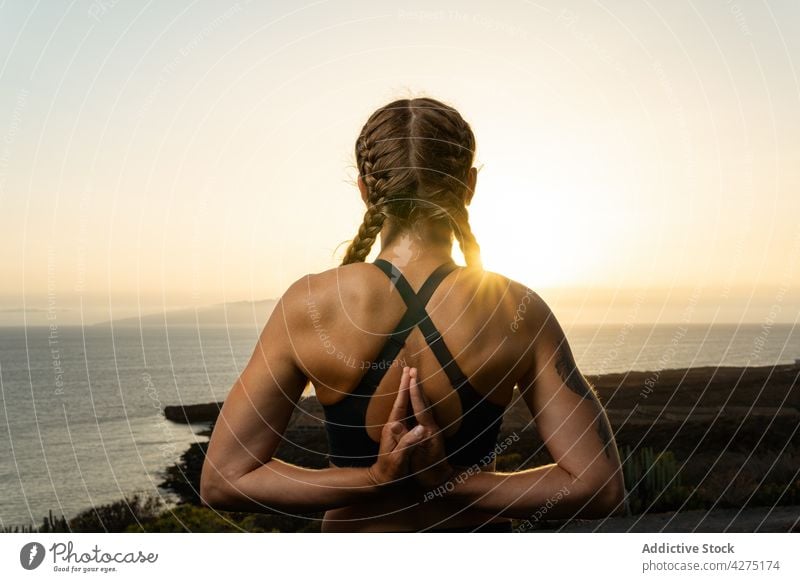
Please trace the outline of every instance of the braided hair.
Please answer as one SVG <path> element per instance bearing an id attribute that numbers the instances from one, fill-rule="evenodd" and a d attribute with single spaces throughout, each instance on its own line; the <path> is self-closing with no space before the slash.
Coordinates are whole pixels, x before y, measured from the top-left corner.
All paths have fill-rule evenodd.
<path id="1" fill-rule="evenodd" d="M 435 99 L 424 97 L 396 100 L 376 110 L 367 120 L 356 141 L 355 152 L 358 170 L 367 190 L 367 210 L 356 235 L 346 250 L 342 265 L 365 261 L 387 218 L 406 230 L 421 233 L 423 225 L 447 225 L 458 241 L 468 266 L 481 266 L 480 249 L 471 228 L 466 204 L 469 199 L 468 177 L 475 154 L 475 138 L 470 126 L 455 109 Z"/>

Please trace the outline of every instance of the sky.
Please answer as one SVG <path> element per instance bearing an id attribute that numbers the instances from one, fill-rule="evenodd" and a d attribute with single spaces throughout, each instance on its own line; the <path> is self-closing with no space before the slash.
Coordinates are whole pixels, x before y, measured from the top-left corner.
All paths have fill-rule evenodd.
<path id="1" fill-rule="evenodd" d="M 279 297 L 298 277 L 336 267 L 363 217 L 353 147 L 360 128 L 374 109 L 399 97 L 431 96 L 455 106 L 476 132 L 479 176 L 469 216 L 487 269 L 518 280 L 540 293 L 567 325 L 624 322 L 795 322 L 800 306 L 800 7 L 794 1 L 556 2 L 349 2 L 143 2 L 100 0 L 56 3 L 10 0 L 0 4 L 0 229 L 4 240 L 0 272 L 0 325 L 89 323 L 170 309 Z"/>

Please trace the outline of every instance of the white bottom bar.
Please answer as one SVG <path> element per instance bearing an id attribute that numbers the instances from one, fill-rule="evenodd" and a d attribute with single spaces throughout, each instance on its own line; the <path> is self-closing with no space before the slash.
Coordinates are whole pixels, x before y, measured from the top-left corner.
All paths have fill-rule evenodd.
<path id="1" fill-rule="evenodd" d="M 73 579 L 138 580 L 166 576 L 189 576 L 201 580 L 217 579 L 227 582 L 249 579 L 256 573 L 260 579 L 285 582 L 310 579 L 349 582 L 435 581 L 492 579 L 502 576 L 510 579 L 563 580 L 565 576 L 609 577 L 614 580 L 800 580 L 797 564 L 800 547 L 800 536 L 789 534 L 652 534 L 628 533 L 610 534 L 544 533 L 516 535 L 500 534 L 321 534 L 315 533 L 245 534 L 130 534 L 7 534 L 0 536 L 0 565 L 4 580 L 41 579 Z M 38 561 L 38 566 L 28 571 L 21 563 L 34 564 Z"/>

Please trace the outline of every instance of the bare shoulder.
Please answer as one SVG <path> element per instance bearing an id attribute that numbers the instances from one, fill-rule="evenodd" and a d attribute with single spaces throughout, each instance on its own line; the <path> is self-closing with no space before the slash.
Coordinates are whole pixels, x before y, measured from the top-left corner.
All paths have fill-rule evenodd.
<path id="1" fill-rule="evenodd" d="M 539 292 L 523 282 L 498 272 L 478 269 L 465 269 L 465 275 L 469 277 L 479 277 L 482 281 L 480 285 L 478 308 L 495 310 L 492 320 L 502 327 L 502 331 L 510 341 L 509 345 L 517 349 L 538 351 L 540 346 L 547 343 L 551 337 L 558 335 L 555 315 L 548 304 Z"/>
<path id="2" fill-rule="evenodd" d="M 496 289 L 498 293 L 502 292 L 507 307 L 513 311 L 511 326 L 512 331 L 516 332 L 523 329 L 534 332 L 539 329 L 553 316 L 549 306 L 539 293 L 524 283 L 499 273 L 485 270 L 486 288 Z"/>
<path id="3" fill-rule="evenodd" d="M 308 310 L 309 301 L 313 298 L 312 290 L 317 286 L 317 274 L 312 273 L 303 275 L 290 284 L 286 290 L 277 301 L 273 309 L 271 320 L 279 320 L 290 329 L 295 331 L 301 328 Z"/>
<path id="4" fill-rule="evenodd" d="M 377 270 L 364 263 L 355 263 L 335 267 L 318 272 L 306 274 L 300 277 L 289 286 L 274 308 L 281 309 L 287 323 L 296 329 L 313 322 L 319 313 L 330 313 L 354 297 L 362 296 L 366 278 L 376 276 Z"/>
<path id="5" fill-rule="evenodd" d="M 287 324 L 300 326 L 313 320 L 310 315 L 332 318 L 344 308 L 356 309 L 361 306 L 368 311 L 380 309 L 388 294 L 391 295 L 391 284 L 383 286 L 386 282 L 385 274 L 368 263 L 358 262 L 304 275 L 291 284 L 276 306 L 284 311 Z M 472 305 L 477 309 L 496 309 L 502 306 L 501 312 L 509 318 L 512 331 L 517 332 L 524 329 L 534 333 L 553 316 L 549 306 L 537 292 L 523 283 L 497 272 L 475 267 L 464 267 L 443 287 L 463 285 Z M 449 292 L 445 289 L 444 295 L 449 297 Z"/>

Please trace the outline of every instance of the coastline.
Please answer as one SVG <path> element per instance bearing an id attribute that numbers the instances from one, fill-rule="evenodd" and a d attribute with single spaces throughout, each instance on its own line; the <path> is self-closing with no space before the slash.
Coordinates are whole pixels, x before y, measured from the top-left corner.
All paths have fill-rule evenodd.
<path id="1" fill-rule="evenodd" d="M 765 464 L 788 472 L 800 466 L 800 366 L 792 364 L 759 367 L 713 366 L 585 375 L 597 390 L 609 416 L 620 451 L 631 456 L 642 448 L 674 454 L 685 488 L 695 491 L 695 500 L 678 504 L 680 511 L 649 511 L 644 514 L 600 520 L 543 521 L 530 531 L 607 531 L 753 531 L 798 531 L 800 516 L 800 479 L 790 483 L 758 483 L 757 476 L 763 475 Z M 324 412 L 314 396 L 301 397 L 275 457 L 316 469 L 326 467 L 327 439 L 324 429 Z M 499 441 L 513 435 L 522 436 L 498 458 L 498 470 L 511 471 L 553 462 L 536 431 L 529 411 L 516 392 L 504 418 Z M 208 436 L 222 402 L 175 407 L 170 415 L 209 424 Z M 784 500 L 780 509 L 757 505 L 759 488 Z M 713 499 L 715 504 L 710 511 L 700 507 Z M 190 470 L 191 463 L 181 469 Z"/>
<path id="2" fill-rule="evenodd" d="M 609 416 L 624 463 L 639 470 L 636 492 L 640 497 L 635 514 L 601 520 L 540 521 L 517 528 L 521 531 L 800 531 L 800 404 L 800 365 L 786 365 L 752 367 L 702 367 L 585 375 L 597 390 Z M 227 514 L 199 506 L 199 477 L 209 437 L 222 402 L 164 406 L 164 418 L 173 422 L 207 425 L 196 434 L 207 438 L 186 448 L 179 462 L 166 467 L 159 488 L 178 498 L 177 505 L 133 509 L 123 531 L 318 531 L 321 514 L 291 517 L 267 514 Z M 327 467 L 327 439 L 322 408 L 313 395 L 302 397 L 275 456 L 289 462 L 312 468 Z M 537 433 L 529 411 L 516 392 L 502 423 L 499 440 L 515 435 L 514 442 L 497 457 L 499 471 L 514 471 L 553 462 Z M 98 515 L 95 521 L 82 519 L 45 520 L 44 532 L 83 523 L 82 527 L 108 529 L 97 510 L 88 509 Z M 641 470 L 643 461 L 659 470 Z M 662 492 L 654 497 L 653 488 Z"/>

